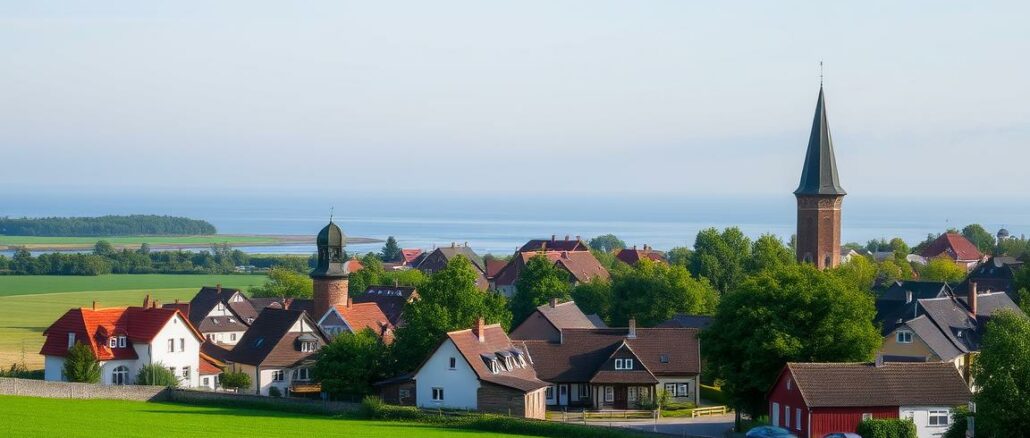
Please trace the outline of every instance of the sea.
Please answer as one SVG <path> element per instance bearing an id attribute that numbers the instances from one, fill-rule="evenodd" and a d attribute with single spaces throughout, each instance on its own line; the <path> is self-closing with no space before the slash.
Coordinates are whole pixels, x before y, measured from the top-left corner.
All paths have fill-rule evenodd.
<path id="1" fill-rule="evenodd" d="M 43 193 L 0 193 L 0 217 L 93 216 L 112 214 L 156 214 L 182 216 L 207 220 L 223 234 L 314 235 L 332 218 L 348 236 L 384 239 L 394 235 L 402 247 L 430 249 L 453 244 L 468 245 L 479 253 L 509 254 L 526 241 L 535 238 L 588 238 L 607 233 L 615 234 L 629 245 L 649 245 L 662 251 L 679 246 L 692 246 L 698 230 L 736 226 L 753 238 L 769 232 L 787 241 L 795 230 L 795 200 L 791 194 L 758 196 L 597 195 L 553 194 L 518 195 L 508 194 L 397 194 L 321 195 L 286 193 L 179 193 L 87 194 L 50 191 Z M 993 233 L 1003 226 L 1016 236 L 1030 232 L 1030 202 L 1007 199 L 898 198 L 850 195 L 844 200 L 842 241 L 863 243 L 871 239 L 902 237 L 912 246 L 932 234 L 978 222 Z M 313 244 L 290 245 L 239 247 L 246 252 L 269 254 L 312 254 Z M 347 251 L 358 253 L 380 250 L 382 243 L 348 244 Z"/>

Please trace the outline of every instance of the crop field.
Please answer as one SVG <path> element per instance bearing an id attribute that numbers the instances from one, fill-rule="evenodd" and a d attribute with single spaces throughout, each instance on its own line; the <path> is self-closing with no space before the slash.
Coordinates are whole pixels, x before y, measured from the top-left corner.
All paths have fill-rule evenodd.
<path id="1" fill-rule="evenodd" d="M 4 247 L 16 247 L 23 246 L 31 250 L 84 249 L 91 248 L 98 240 L 105 240 L 117 247 L 137 248 L 143 243 L 147 243 L 155 247 L 167 247 L 204 246 L 219 243 L 227 243 L 235 245 L 272 245 L 299 240 L 295 237 L 287 238 L 282 236 L 242 235 L 204 235 L 182 236 L 122 236 L 100 237 L 60 237 L 16 236 L 0 235 L 0 250 Z"/>
<path id="2" fill-rule="evenodd" d="M 462 430 L 431 425 L 323 417 L 264 410 L 187 405 L 170 403 L 151 403 L 127 401 L 50 399 L 26 397 L 0 396 L 0 436 L 11 437 L 33 436 L 94 437 L 100 435 L 118 437 L 237 436 L 269 437 L 314 436 L 379 437 L 407 436 L 428 437 L 503 437 L 515 435 Z"/>
<path id="3" fill-rule="evenodd" d="M 220 283 L 225 287 L 246 288 L 262 284 L 264 280 L 263 275 L 175 275 L 148 274 L 144 275 L 110 275 L 91 277 L 65 276 L 0 276 L 0 368 L 16 362 L 23 362 L 31 369 L 42 368 L 42 357 L 37 354 L 44 340 L 42 332 L 61 315 L 70 308 L 91 306 L 94 300 L 101 307 L 140 305 L 147 294 L 162 303 L 170 303 L 176 299 L 189 301 L 203 285 L 211 286 Z"/>

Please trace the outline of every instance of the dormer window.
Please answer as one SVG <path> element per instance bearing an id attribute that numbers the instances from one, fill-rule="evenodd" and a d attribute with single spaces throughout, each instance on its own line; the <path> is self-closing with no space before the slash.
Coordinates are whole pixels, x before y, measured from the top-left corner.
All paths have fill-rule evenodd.
<path id="1" fill-rule="evenodd" d="M 633 359 L 628 358 L 626 359 L 615 359 L 615 370 L 633 370 Z"/>
<path id="2" fill-rule="evenodd" d="M 912 343 L 912 332 L 905 330 L 898 330 L 896 337 L 897 343 L 907 344 L 908 343 Z"/>
<path id="3" fill-rule="evenodd" d="M 127 340 L 126 336 L 119 336 L 118 339 L 118 347 L 121 348 L 125 348 L 127 345 Z"/>
<path id="4" fill-rule="evenodd" d="M 117 338 L 112 336 L 108 340 L 108 344 L 109 348 L 113 348 L 112 349 L 117 347 Z"/>
<path id="5" fill-rule="evenodd" d="M 659 360 L 660 358 L 660 363 L 669 363 L 669 358 L 668 354 L 660 354 Z"/>

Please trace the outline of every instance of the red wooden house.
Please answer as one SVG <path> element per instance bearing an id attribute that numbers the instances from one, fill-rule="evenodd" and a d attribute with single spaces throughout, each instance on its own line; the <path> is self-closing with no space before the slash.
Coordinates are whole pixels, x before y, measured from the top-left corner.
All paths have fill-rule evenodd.
<path id="1" fill-rule="evenodd" d="M 855 432 L 859 423 L 866 418 L 907 418 L 915 422 L 919 437 L 937 436 L 948 428 L 952 408 L 967 404 L 971 396 L 968 388 L 954 366 L 949 363 L 888 363 L 879 365 L 868 363 L 788 363 L 768 393 L 769 415 L 771 424 L 789 429 L 800 437 L 822 438 L 826 433 L 841 432 Z"/>

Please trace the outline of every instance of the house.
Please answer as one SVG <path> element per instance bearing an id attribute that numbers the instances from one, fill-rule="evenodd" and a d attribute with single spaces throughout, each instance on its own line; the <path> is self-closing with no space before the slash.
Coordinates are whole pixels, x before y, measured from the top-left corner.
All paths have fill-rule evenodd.
<path id="1" fill-rule="evenodd" d="M 516 284 L 521 273 L 531 258 L 540 255 L 545 257 L 568 274 L 570 284 L 574 286 L 581 283 L 585 283 L 597 278 L 606 280 L 610 278 L 610 274 L 591 252 L 587 251 L 530 251 L 518 252 L 496 276 L 492 283 L 494 289 L 506 296 L 513 296 L 517 288 Z"/>
<path id="2" fill-rule="evenodd" d="M 418 294 L 415 287 L 392 285 L 394 286 L 369 285 L 363 293 L 353 298 L 353 302 L 356 304 L 373 302 L 377 304 L 382 312 L 386 317 L 389 323 L 397 327 L 403 325 L 403 320 L 402 316 L 405 305 L 414 300 L 418 299 Z"/>
<path id="3" fill-rule="evenodd" d="M 497 275 L 507 264 L 509 260 L 492 257 L 484 259 L 486 270 L 485 274 L 487 279 L 492 285 Z"/>
<path id="4" fill-rule="evenodd" d="M 486 271 L 485 264 L 482 258 L 471 249 L 467 244 L 463 245 L 457 245 L 452 242 L 450 247 L 440 247 L 435 249 L 423 258 L 415 268 L 427 275 L 431 275 L 435 272 L 438 272 L 446 267 L 450 260 L 459 255 L 463 256 L 471 262 L 476 271 L 476 286 L 480 289 L 485 291 L 489 286 L 486 276 Z"/>
<path id="5" fill-rule="evenodd" d="M 953 366 L 942 363 L 787 363 L 767 394 L 770 419 L 773 425 L 788 429 L 801 437 L 821 438 L 826 434 L 836 432 L 855 432 L 859 423 L 864 419 L 908 418 L 915 422 L 919 438 L 938 437 L 946 431 L 950 423 L 953 408 L 967 404 L 971 398 L 970 390 Z"/>
<path id="6" fill-rule="evenodd" d="M 892 360 L 904 360 L 921 359 L 927 361 L 951 363 L 972 384 L 969 367 L 973 357 L 980 349 L 980 341 L 985 326 L 991 315 L 1002 308 L 1022 313 L 1014 302 L 1004 292 L 978 293 L 975 283 L 971 283 L 968 296 L 960 299 L 954 295 L 916 300 L 913 304 L 914 313 L 912 317 L 903 319 L 886 335 L 880 354 Z"/>
<path id="7" fill-rule="evenodd" d="M 537 378 L 533 360 L 524 350 L 513 344 L 499 324 L 485 325 L 481 317 L 474 328 L 450 332 L 442 342 L 416 371 L 414 377 L 416 389 L 415 394 L 417 406 L 428 409 L 463 409 L 521 417 L 539 419 L 545 419 L 545 388 L 549 385 Z"/>
<path id="8" fill-rule="evenodd" d="M 636 328 L 635 321 L 631 320 L 628 328 L 588 329 L 562 329 L 560 342 L 529 340 L 522 341 L 533 360 L 539 378 L 549 384 L 546 395 L 547 404 L 551 406 L 584 407 L 594 409 L 634 409 L 639 403 L 651 401 L 658 391 L 666 391 L 675 402 L 697 402 L 699 398 L 699 377 L 701 372 L 700 349 L 697 329 L 679 328 Z"/>
<path id="9" fill-rule="evenodd" d="M 210 341 L 217 344 L 229 346 L 235 345 L 247 330 L 263 306 L 257 307 L 239 289 L 225 288 L 218 285 L 214 287 L 204 286 L 185 307 L 191 323 Z M 165 307 L 173 307 L 178 304 L 166 304 Z"/>
<path id="10" fill-rule="evenodd" d="M 632 266 L 636 264 L 639 260 L 646 259 L 663 263 L 668 263 L 665 256 L 664 252 L 658 251 L 645 244 L 642 249 L 638 249 L 636 245 L 629 249 L 621 249 L 615 254 L 615 258 Z"/>
<path id="11" fill-rule="evenodd" d="M 406 373 L 395 377 L 374 383 L 373 386 L 378 392 L 383 401 L 389 404 L 407 406 L 415 406 L 416 402 L 416 385 L 414 379 L 414 373 Z"/>
<path id="12" fill-rule="evenodd" d="M 880 325 L 882 334 L 890 333 L 900 322 L 918 316 L 917 304 L 918 300 L 954 296 L 954 289 L 947 282 L 919 281 L 896 281 L 888 287 L 877 292 L 877 297 L 875 303 L 877 313 L 874 322 Z"/>
<path id="13" fill-rule="evenodd" d="M 985 262 L 979 265 L 970 272 L 966 279 L 958 288 L 965 289 L 972 282 L 977 284 L 980 290 L 985 291 L 999 291 L 1008 293 L 1010 298 L 1017 299 L 1016 292 L 1013 286 L 1016 272 L 1023 268 L 1023 262 L 1013 257 L 1003 256 L 992 256 Z"/>
<path id="14" fill-rule="evenodd" d="M 515 252 L 529 252 L 552 251 L 566 251 L 570 252 L 585 251 L 589 253 L 590 249 L 587 243 L 581 240 L 581 236 L 575 236 L 575 240 L 570 240 L 570 236 L 566 235 L 564 240 L 559 240 L 556 235 L 552 235 L 550 240 L 544 239 L 534 239 L 529 241 Z"/>
<path id="15" fill-rule="evenodd" d="M 208 340 L 200 346 L 200 384 L 198 388 L 214 390 L 219 390 L 221 387 L 221 375 L 224 371 L 226 367 L 226 360 L 231 351 Z"/>
<path id="16" fill-rule="evenodd" d="M 199 375 L 200 344 L 204 342 L 204 336 L 193 327 L 185 315 L 175 309 L 159 308 L 152 304 L 148 307 L 128 307 L 98 308 L 94 302 L 93 307 L 73 309 L 68 311 L 42 333 L 47 337 L 39 354 L 44 355 L 45 381 L 65 381 L 63 369 L 68 350 L 78 342 L 89 347 L 97 358 L 100 365 L 102 384 L 113 385 L 133 384 L 140 369 L 146 365 L 162 364 L 178 376 L 183 387 L 198 387 Z"/>
<path id="17" fill-rule="evenodd" d="M 702 331 L 708 328 L 714 322 L 714 318 L 710 316 L 698 315 L 676 314 L 669 320 L 661 323 L 656 326 L 658 328 L 693 328 Z"/>
<path id="18" fill-rule="evenodd" d="M 603 325 L 599 326 L 578 308 L 574 301 L 559 303 L 557 299 L 551 299 L 549 303 L 539 307 L 517 327 L 511 333 L 511 338 L 518 340 L 541 340 L 555 342 L 561 342 L 561 330 L 573 328 L 607 328 Z"/>
<path id="19" fill-rule="evenodd" d="M 254 392 L 260 395 L 269 395 L 269 391 L 274 388 L 283 395 L 289 394 L 298 386 L 311 383 L 310 360 L 320 348 L 326 344 L 326 337 L 305 311 L 269 308 L 265 308 L 226 358 L 227 367 L 235 372 L 244 372 L 250 376 Z"/>
<path id="20" fill-rule="evenodd" d="M 355 303 L 353 299 L 349 299 L 347 303 L 331 307 L 317 323 L 328 338 L 334 338 L 344 332 L 356 333 L 369 328 L 386 343 L 392 342 L 395 327 L 376 302 Z"/>
<path id="21" fill-rule="evenodd" d="M 975 245 L 962 235 L 958 233 L 949 232 L 943 234 L 919 252 L 918 255 L 926 259 L 931 259 L 939 257 L 946 257 L 952 260 L 958 265 L 964 268 L 968 271 L 984 260 L 984 256 Z"/>
<path id="22" fill-rule="evenodd" d="M 414 267 L 416 262 L 420 260 L 420 256 L 424 253 L 422 249 L 401 249 L 401 265 L 408 267 Z"/>

